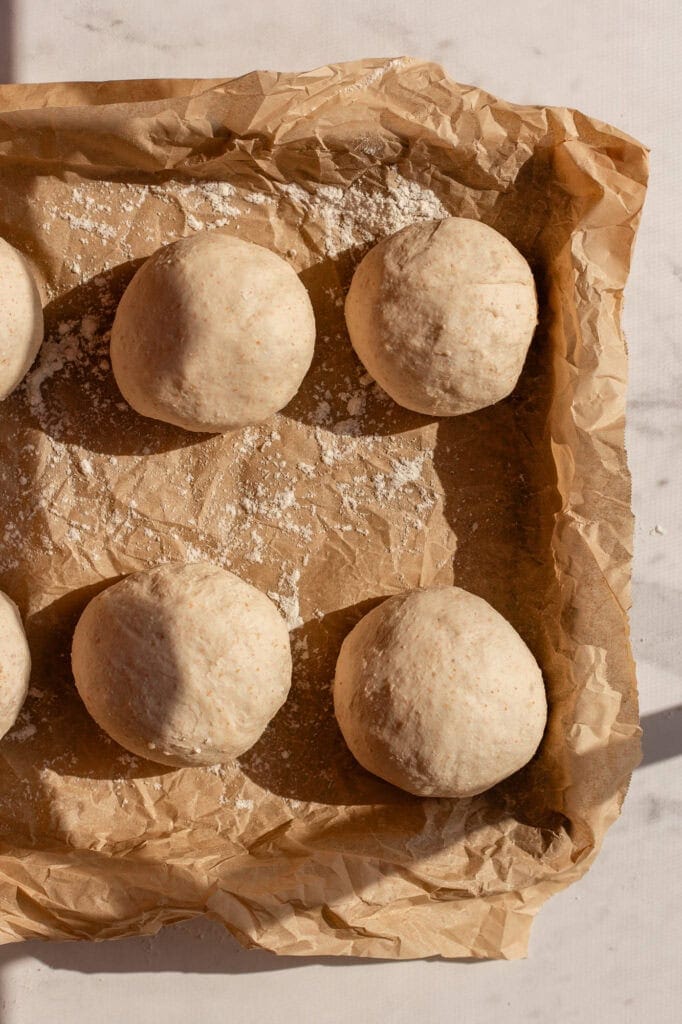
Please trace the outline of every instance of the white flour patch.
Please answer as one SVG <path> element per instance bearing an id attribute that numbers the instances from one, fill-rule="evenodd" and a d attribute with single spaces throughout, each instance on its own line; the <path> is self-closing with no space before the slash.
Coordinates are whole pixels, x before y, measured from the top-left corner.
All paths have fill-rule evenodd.
<path id="1" fill-rule="evenodd" d="M 327 256 L 334 257 L 347 250 L 373 243 L 417 221 L 441 219 L 449 216 L 448 211 L 432 190 L 391 171 L 388 176 L 385 188 L 368 190 L 360 180 L 345 188 L 331 185 L 318 185 L 311 191 L 295 183 L 277 187 L 305 215 L 321 223 L 323 231 L 322 245 Z"/>
<path id="2" fill-rule="evenodd" d="M 298 587 L 301 575 L 300 569 L 294 568 L 287 571 L 283 571 L 280 575 L 277 592 L 269 591 L 267 596 L 278 605 L 290 631 L 304 625 L 300 613 L 299 594 Z"/>

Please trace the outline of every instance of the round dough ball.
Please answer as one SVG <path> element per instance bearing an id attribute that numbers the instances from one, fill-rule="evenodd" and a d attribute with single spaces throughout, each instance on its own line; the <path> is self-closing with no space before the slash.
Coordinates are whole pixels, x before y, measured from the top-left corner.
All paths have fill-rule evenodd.
<path id="1" fill-rule="evenodd" d="M 352 344 L 368 372 L 397 403 L 415 412 L 436 416 L 460 415 L 494 404 L 510 394 L 519 379 L 537 321 L 537 303 L 533 275 L 525 259 L 506 238 L 488 226 L 469 219 L 453 218 L 413 224 L 379 243 L 364 258 L 355 271 L 345 305 L 346 320 Z"/>
<path id="2" fill-rule="evenodd" d="M 41 345 L 44 329 L 41 298 L 27 262 L 23 256 L 8 243 L 0 238 L 0 401 L 4 400 L 20 383 L 28 371 Z"/>
<path id="3" fill-rule="evenodd" d="M 288 628 L 273 604 L 265 595 L 230 572 L 209 564 L 164 564 L 129 576 L 93 598 L 82 613 L 73 637 L 72 664 L 76 686 L 91 716 L 114 740 L 133 753 L 172 766 L 212 765 L 234 759 L 252 746 L 286 699 L 291 683 L 292 665 Z"/>
<path id="4" fill-rule="evenodd" d="M 335 714 L 347 744 L 358 762 L 369 771 L 411 793 L 431 797 L 468 797 L 482 792 L 526 765 L 537 749 L 546 724 L 547 705 L 541 672 L 531 652 L 510 624 L 484 600 L 454 586 L 412 591 L 389 599 L 368 613 L 344 640 L 337 664 L 334 691 Z"/>
<path id="5" fill-rule="evenodd" d="M 316 324 L 309 296 L 291 265 L 267 249 L 215 230 L 184 239 L 158 250 L 136 273 L 118 305 L 111 336 L 111 363 L 117 383 L 126 401 L 140 414 L 199 432 L 224 432 L 264 420 L 285 406 L 295 395 L 312 361 Z"/>
<path id="6" fill-rule="evenodd" d="M 6 734 L 16 721 L 28 691 L 31 663 L 29 649 L 19 611 L 13 601 L 0 591 L 0 738 Z"/>

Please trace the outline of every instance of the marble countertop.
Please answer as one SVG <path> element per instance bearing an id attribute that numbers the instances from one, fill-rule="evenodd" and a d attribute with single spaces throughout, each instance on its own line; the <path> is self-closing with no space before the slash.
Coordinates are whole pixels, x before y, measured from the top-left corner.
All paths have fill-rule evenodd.
<path id="1" fill-rule="evenodd" d="M 511 101 L 575 106 L 632 134 L 652 149 L 651 183 L 625 303 L 624 325 L 629 342 L 631 375 L 627 438 L 637 522 L 632 628 L 644 728 L 644 762 L 634 775 L 622 816 L 607 835 L 602 853 L 585 879 L 547 903 L 535 923 L 528 960 L 512 963 L 374 962 L 291 960 L 241 950 L 219 926 L 199 921 L 167 929 L 156 937 L 101 944 L 29 943 L 0 947 L 0 1018 L 5 1024 L 81 1020 L 110 1024 L 123 1020 L 204 1021 L 316 1020 L 320 1024 L 344 1024 L 353 1020 L 411 1022 L 419 1018 L 438 1024 L 458 1018 L 477 1024 L 503 1017 L 511 1024 L 551 1018 L 558 1024 L 593 1019 L 603 1024 L 669 1024 L 680 1019 L 682 998 L 679 969 L 682 928 L 679 900 L 670 883 L 680 859 L 680 664 L 682 660 L 682 336 L 682 214 L 679 189 L 682 174 L 681 64 L 682 10 L 670 0 L 651 5 L 634 0 L 577 0 L 571 5 L 529 0 L 507 5 L 488 0 L 473 5 L 456 0 L 311 2 L 304 0 L 253 0 L 246 5 L 213 0 L 164 0 L 164 4 L 132 0 L 64 0 L 57 6 L 38 0 L 0 0 L 0 80 L 14 81 L 235 75 L 256 68 L 295 70 L 362 56 L 412 55 L 439 61 L 459 81 L 474 83 Z"/>

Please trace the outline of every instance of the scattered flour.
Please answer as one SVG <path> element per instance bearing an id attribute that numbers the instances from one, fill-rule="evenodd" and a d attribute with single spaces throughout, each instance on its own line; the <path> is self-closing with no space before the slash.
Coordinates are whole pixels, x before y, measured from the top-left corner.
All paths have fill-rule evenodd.
<path id="1" fill-rule="evenodd" d="M 288 571 L 283 571 L 280 576 L 278 585 L 279 591 L 269 591 L 268 595 L 279 607 L 289 629 L 292 630 L 304 625 L 300 614 L 299 593 L 298 587 L 301 575 L 300 569 L 293 568 Z"/>
<path id="2" fill-rule="evenodd" d="M 416 221 L 438 219 L 448 216 L 448 211 L 433 191 L 392 171 L 388 176 L 385 188 L 368 190 L 360 179 L 346 188 L 328 185 L 318 185 L 311 191 L 297 184 L 280 185 L 278 190 L 307 216 L 320 224 L 323 236 L 320 243 L 327 257 L 335 257 L 347 250 L 369 245 Z"/>
<path id="3" fill-rule="evenodd" d="M 36 734 L 37 728 L 35 724 L 30 723 L 22 727 L 13 729 L 8 733 L 6 738 L 14 742 L 24 742 Z"/>
<path id="4" fill-rule="evenodd" d="M 391 461 L 392 473 L 389 479 L 389 484 L 394 490 L 404 486 L 410 483 L 414 483 L 420 480 L 425 460 L 427 456 L 427 452 L 421 452 L 411 458 L 400 458 Z"/>
<path id="5" fill-rule="evenodd" d="M 103 241 L 115 239 L 117 236 L 117 231 L 115 227 L 104 222 L 96 222 L 90 217 L 75 215 L 69 212 L 62 212 L 58 214 L 63 220 L 67 221 L 72 228 L 81 230 L 91 237 L 96 235 Z"/>
<path id="6" fill-rule="evenodd" d="M 277 603 L 290 631 L 302 692 L 318 678 L 321 642 L 307 624 L 324 633 L 326 615 L 337 607 L 312 607 L 306 600 L 309 582 L 322 577 L 331 554 L 340 583 L 354 575 L 369 581 L 374 560 L 385 559 L 399 584 L 404 561 L 423 551 L 425 531 L 438 497 L 428 448 L 415 451 L 414 435 L 375 436 L 366 429 L 378 402 L 387 401 L 368 374 L 360 372 L 340 381 L 329 369 L 311 386 L 313 413 L 298 420 L 288 414 L 223 438 L 197 438 L 185 447 L 163 426 L 134 417 L 115 387 L 108 358 L 109 331 L 118 296 L 107 271 L 190 232 L 225 226 L 237 228 L 282 209 L 306 242 L 285 255 L 311 261 L 361 249 L 414 221 L 448 215 L 434 191 L 402 177 L 392 168 L 381 186 L 359 180 L 347 187 L 272 183 L 266 192 L 249 192 L 224 182 L 170 182 L 159 186 L 85 181 L 65 188 L 63 204 L 42 211 L 46 240 L 51 229 L 72 232 L 62 276 L 48 283 L 51 296 L 59 299 L 81 282 L 89 289 L 90 307 L 49 320 L 47 338 L 22 390 L 31 424 L 17 432 L 15 462 L 0 471 L 0 485 L 12 492 L 3 524 L 0 568 L 12 568 L 36 578 L 53 567 L 62 578 L 95 581 L 168 559 L 207 560 L 229 567 L 260 587 Z M 343 288 L 335 283 L 324 300 L 342 327 L 329 329 L 328 344 L 347 344 L 342 328 Z M 166 791 L 159 780 L 141 780 L 127 788 L 127 761 L 120 760 L 120 807 L 137 798 L 136 787 Z M 97 442 L 102 421 L 119 430 L 126 443 L 112 452 Z M 10 738 L 29 741 L 51 714 L 48 699 L 40 724 L 20 724 Z M 254 801 L 231 798 L 227 790 L 218 800 L 226 806 L 250 811 Z M 28 509 L 23 495 L 34 488 L 35 506 Z M 72 752 L 58 763 L 78 768 Z M 286 762 L 289 749 L 276 754 Z"/>

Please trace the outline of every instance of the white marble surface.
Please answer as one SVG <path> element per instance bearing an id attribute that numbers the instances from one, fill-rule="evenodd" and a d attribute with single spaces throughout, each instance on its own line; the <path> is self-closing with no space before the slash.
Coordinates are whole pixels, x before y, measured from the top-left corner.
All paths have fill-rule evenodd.
<path id="1" fill-rule="evenodd" d="M 308 0 L 254 0 L 241 4 L 220 0 L 63 0 L 59 5 L 40 0 L 0 0 L 0 79 L 23 81 L 124 77 L 232 75 L 256 68 L 306 69 L 331 60 L 409 54 L 439 60 L 457 80 L 476 83 L 511 100 L 573 105 L 629 131 L 652 147 L 651 186 L 626 299 L 625 322 L 632 357 L 628 437 L 637 518 L 633 635 L 645 728 L 645 765 L 636 771 L 622 817 L 608 835 L 602 854 L 587 878 L 546 905 L 535 924 L 529 960 L 515 963 L 331 963 L 287 961 L 238 949 L 219 927 L 203 923 L 179 926 L 150 939 L 99 945 L 30 943 L 0 948 L 0 1019 L 7 1024 L 65 1022 L 217 1021 L 308 1020 L 331 1024 L 357 1020 L 485 1023 L 502 1017 L 511 1024 L 551 1019 L 559 1024 L 591 1019 L 606 1024 L 669 1024 L 682 1018 L 679 951 L 682 945 L 682 915 L 672 879 L 680 861 L 680 717 L 664 713 L 680 703 L 679 665 L 682 660 L 682 482 L 680 449 L 682 445 L 682 263 L 682 119 L 677 108 L 682 94 L 682 15 L 675 0 L 644 4 L 637 0 L 579 0 L 567 5 L 536 0 L 460 2 L 456 0 L 312 2 Z"/>

